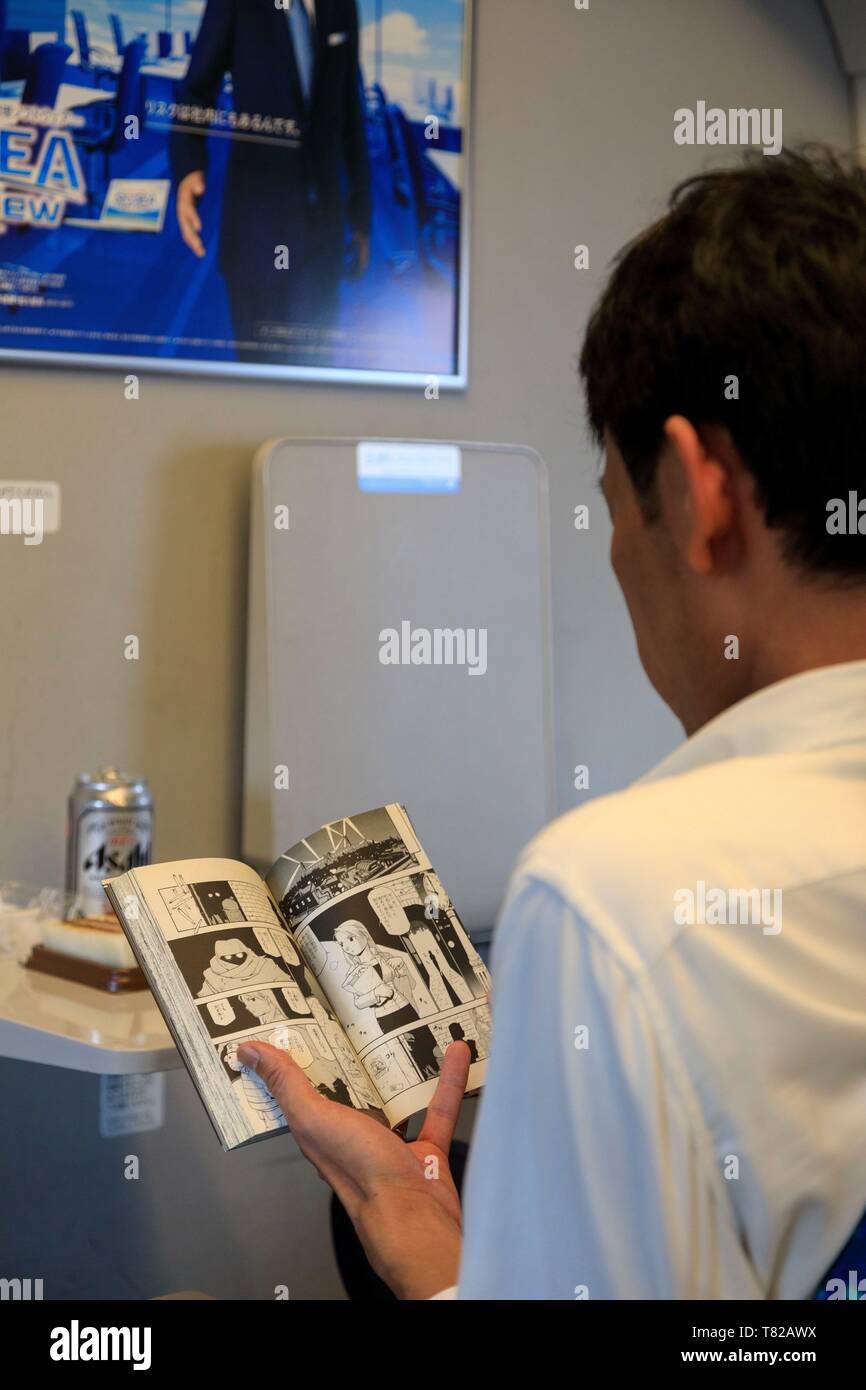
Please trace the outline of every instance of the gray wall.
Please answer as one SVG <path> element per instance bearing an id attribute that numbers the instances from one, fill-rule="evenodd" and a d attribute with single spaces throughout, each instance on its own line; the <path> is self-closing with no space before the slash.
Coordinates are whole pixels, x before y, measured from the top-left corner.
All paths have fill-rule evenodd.
<path id="1" fill-rule="evenodd" d="M 157 857 L 234 853 L 239 835 L 248 469 L 256 445 L 273 434 L 404 435 L 522 442 L 536 447 L 548 462 L 552 485 L 557 749 L 560 806 L 574 804 L 570 769 L 588 763 L 593 794 L 621 786 L 668 750 L 680 735 L 638 669 L 627 619 L 606 564 L 608 533 L 573 369 L 583 325 L 611 254 L 660 209 L 671 184 L 708 163 L 712 151 L 676 147 L 672 137 L 674 108 L 695 103 L 783 107 L 786 143 L 805 136 L 847 144 L 850 135 L 845 86 L 815 0 L 593 0 L 589 13 L 576 12 L 568 0 L 477 0 L 470 384 L 468 392 L 428 404 L 419 393 L 144 376 L 140 402 L 124 401 L 122 371 L 104 373 L 6 368 L 0 376 L 0 428 L 4 477 L 56 478 L 63 486 L 63 530 L 40 548 L 0 539 L 0 719 L 1 875 L 54 883 L 62 874 L 63 802 L 74 773 L 109 757 L 149 777 L 157 794 Z M 54 1119 L 51 1147 L 62 1154 L 77 1110 L 73 1102 Z M 174 1206 L 173 1189 L 163 1187 L 154 1198 L 168 1230 Z M 130 632 L 141 637 L 141 661 L 125 662 L 121 641 Z M 591 271 L 573 270 L 573 247 L 582 241 L 591 247 Z M 140 1258 L 167 1272 L 149 1222 L 148 1243 Z M 573 531 L 573 506 L 591 505 L 590 533 Z M 195 1101 L 177 1085 L 173 1105 L 182 1111 Z M 126 1287 L 153 1288 L 154 1279 L 139 1272 Z M 310 1217 L 324 1242 L 321 1202 Z M 212 1144 L 213 1173 L 226 1162 Z M 14 1201 L 14 1166 L 4 1199 Z"/>
<path id="2" fill-rule="evenodd" d="M 329 1231 L 330 1192 L 287 1135 L 224 1155 L 184 1069 L 165 1074 L 165 1127 L 145 1134 L 98 1139 L 100 1080 L 90 1075 L 0 1059 L 0 1087 L 6 1116 L 15 1116 L 0 1150 L 0 1277 L 42 1279 L 44 1299 L 149 1299 L 171 1292 L 198 1290 L 220 1299 L 274 1299 L 277 1286 L 286 1286 L 290 1300 L 340 1299 L 342 1290 Z M 458 1136 L 468 1138 L 476 1100 L 465 1103 Z"/>
<path id="3" fill-rule="evenodd" d="M 784 108 L 786 140 L 808 135 L 845 143 L 849 135 L 845 87 L 814 0 L 594 0 L 589 13 L 576 12 L 568 0 L 480 0 L 477 4 L 470 386 L 466 393 L 428 402 L 417 392 L 145 376 L 139 402 L 124 400 L 123 373 L 5 367 L 0 376 L 0 428 L 4 477 L 56 478 L 63 486 L 63 530 L 37 548 L 0 540 L 0 650 L 2 657 L 0 792 L 5 829 L 0 846 L 0 874 L 54 882 L 62 875 L 63 801 L 75 773 L 110 758 L 150 777 L 158 801 L 156 854 L 161 858 L 236 852 L 239 830 L 248 467 L 257 443 L 276 434 L 402 434 L 521 442 L 537 447 L 549 465 L 552 482 L 557 755 L 560 806 L 574 803 L 570 772 L 576 762 L 589 764 L 592 792 L 619 787 L 669 749 L 679 732 L 636 666 L 629 628 L 606 562 L 607 532 L 573 367 L 583 325 L 611 254 L 658 211 L 671 184 L 718 153 L 673 145 L 673 109 L 697 100 Z M 593 508 L 590 533 L 573 531 L 573 507 L 584 500 Z M 591 247 L 591 271 L 574 271 L 572 249 L 580 241 Z M 141 661 L 124 661 L 121 641 L 130 632 L 141 637 Z"/>

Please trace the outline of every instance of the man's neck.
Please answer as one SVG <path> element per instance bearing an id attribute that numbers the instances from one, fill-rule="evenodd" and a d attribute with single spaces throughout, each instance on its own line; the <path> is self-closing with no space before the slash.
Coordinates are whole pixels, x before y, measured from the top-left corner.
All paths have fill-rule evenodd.
<path id="1" fill-rule="evenodd" d="M 723 688 L 708 689 L 697 694 L 688 718 L 681 716 L 685 731 L 689 736 L 726 709 L 764 688 L 805 672 L 866 659 L 866 590 L 865 586 L 829 589 L 804 588 L 793 600 L 767 612 L 759 623 L 753 619 L 739 639 L 739 656 L 729 666 L 730 678 Z"/>

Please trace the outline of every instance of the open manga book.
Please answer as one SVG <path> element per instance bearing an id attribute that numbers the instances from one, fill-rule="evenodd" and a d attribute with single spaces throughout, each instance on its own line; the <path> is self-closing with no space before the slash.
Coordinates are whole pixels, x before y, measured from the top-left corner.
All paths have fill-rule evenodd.
<path id="1" fill-rule="evenodd" d="M 140 867 L 103 883 L 225 1150 L 286 1130 L 284 1115 L 258 1078 L 239 1064 L 236 1050 L 242 1041 L 260 1039 L 288 1050 L 322 1095 L 383 1119 L 393 1128 L 429 1104 L 447 1045 L 465 1039 L 472 1052 L 468 1091 L 483 1084 L 490 1030 L 488 973 L 430 865 L 403 807 L 392 805 L 328 824 L 281 855 L 264 879 L 243 863 L 221 859 L 191 860 Z"/>

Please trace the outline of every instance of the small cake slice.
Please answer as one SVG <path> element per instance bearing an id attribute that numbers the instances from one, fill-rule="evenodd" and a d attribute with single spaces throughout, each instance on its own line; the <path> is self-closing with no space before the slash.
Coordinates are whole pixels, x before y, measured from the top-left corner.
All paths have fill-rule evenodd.
<path id="1" fill-rule="evenodd" d="M 47 919 L 42 922 L 42 943 L 45 948 L 58 953 L 105 966 L 111 969 L 133 969 L 137 965 L 134 955 L 126 937 L 113 915 L 107 915 L 103 917 L 84 918 L 71 922 Z"/>

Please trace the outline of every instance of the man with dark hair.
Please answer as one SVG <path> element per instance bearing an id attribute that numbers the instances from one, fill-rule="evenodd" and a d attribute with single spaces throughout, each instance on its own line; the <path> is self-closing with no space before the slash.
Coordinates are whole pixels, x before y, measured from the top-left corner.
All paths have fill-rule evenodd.
<path id="1" fill-rule="evenodd" d="M 667 420 L 678 415 L 725 441 L 746 467 L 765 526 L 778 535 L 783 556 L 800 572 L 866 581 L 866 505 L 861 510 L 859 532 L 843 539 L 827 525 L 830 500 L 864 489 L 863 441 L 866 434 L 866 274 L 866 173 L 823 150 L 774 158 L 748 157 L 742 169 L 694 177 L 674 190 L 669 213 L 621 252 L 614 276 L 591 319 L 581 359 L 591 426 L 600 445 L 608 434 L 615 442 L 646 516 L 653 520 L 661 505 L 657 487 Z"/>
<path id="2" fill-rule="evenodd" d="M 607 455 L 602 485 L 613 523 L 612 555 L 648 678 L 682 721 L 689 739 L 631 789 L 572 811 L 545 830 L 520 858 L 498 928 L 493 963 L 495 1032 L 461 1211 L 453 1185 L 424 1180 L 424 1162 L 447 1155 L 470 1058 L 464 1043 L 452 1044 L 419 1141 L 409 1145 L 323 1103 L 278 1053 L 257 1044 L 241 1051 L 278 1098 L 301 1147 L 340 1195 L 378 1272 L 402 1298 L 438 1297 L 458 1281 L 460 1298 L 813 1298 L 866 1206 L 866 615 L 866 229 L 866 172 L 822 153 L 762 158 L 690 181 L 675 193 L 669 212 L 622 253 L 589 326 L 581 362 L 592 426 Z"/>

